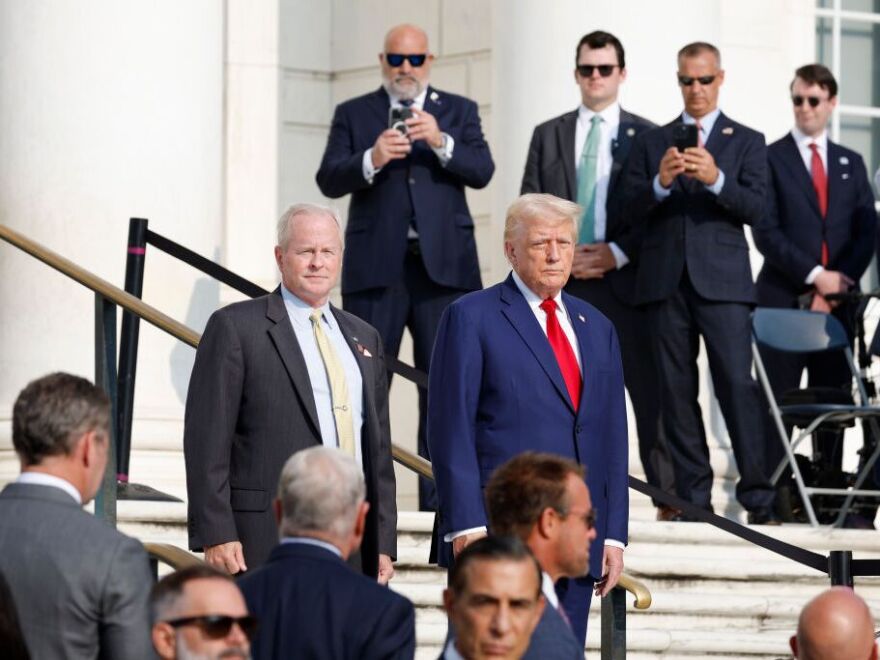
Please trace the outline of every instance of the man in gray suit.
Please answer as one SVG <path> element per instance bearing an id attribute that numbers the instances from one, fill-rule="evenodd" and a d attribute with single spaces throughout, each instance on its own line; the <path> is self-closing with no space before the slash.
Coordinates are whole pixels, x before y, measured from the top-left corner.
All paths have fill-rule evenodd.
<path id="1" fill-rule="evenodd" d="M 519 537 L 532 552 L 542 569 L 542 591 L 547 605 L 533 633 L 525 658 L 537 660 L 582 660 L 585 650 L 572 631 L 569 620 L 557 596 L 554 586 L 557 580 L 587 575 L 589 565 L 589 547 L 596 535 L 594 514 L 584 476 L 584 466 L 554 454 L 525 452 L 508 461 L 496 470 L 487 485 L 485 494 L 490 534 Z"/>
<path id="2" fill-rule="evenodd" d="M 5 575 L 15 602 L 30 655 L 35 659 L 86 658 L 142 659 L 152 656 L 149 632 L 148 598 L 152 580 L 146 555 L 139 542 L 120 533 L 80 508 L 94 497 L 100 485 L 108 455 L 110 408 L 106 394 L 85 379 L 57 372 L 34 381 L 20 393 L 13 407 L 13 444 L 23 469 L 19 477 L 0 492 L 0 571 Z"/>
<path id="3" fill-rule="evenodd" d="M 382 343 L 376 330 L 360 319 L 329 304 L 329 296 L 340 274 L 343 248 L 339 218 L 333 210 L 319 205 L 297 204 L 279 219 L 275 257 L 283 282 L 272 294 L 219 309 L 209 320 L 197 351 L 186 404 L 184 439 L 189 510 L 188 521 L 191 550 L 204 550 L 207 563 L 233 574 L 263 565 L 279 538 L 271 503 L 283 464 L 294 452 L 317 445 L 337 446 L 351 455 L 364 470 L 369 510 L 361 552 L 353 561 L 365 573 L 387 583 L 393 573 L 392 558 L 396 553 L 396 515 L 395 482 L 390 449 L 387 379 Z"/>

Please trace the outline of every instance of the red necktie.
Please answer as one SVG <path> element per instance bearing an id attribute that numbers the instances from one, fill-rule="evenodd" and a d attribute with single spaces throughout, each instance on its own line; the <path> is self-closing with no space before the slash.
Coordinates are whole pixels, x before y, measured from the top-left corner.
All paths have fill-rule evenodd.
<path id="1" fill-rule="evenodd" d="M 564 333 L 556 315 L 557 303 L 552 299 L 547 299 L 540 304 L 540 308 L 546 313 L 546 327 L 548 340 L 555 355 L 561 371 L 575 410 L 578 411 L 582 382 L 580 370 L 573 350 L 570 343 Z"/>
<path id="2" fill-rule="evenodd" d="M 811 160 L 811 175 L 813 186 L 816 192 L 820 213 L 824 221 L 827 215 L 828 193 L 827 176 L 820 156 L 818 150 L 818 145 L 814 142 L 808 145 L 812 153 Z M 821 261 L 822 266 L 827 266 L 828 262 L 828 247 L 823 235 Z"/>

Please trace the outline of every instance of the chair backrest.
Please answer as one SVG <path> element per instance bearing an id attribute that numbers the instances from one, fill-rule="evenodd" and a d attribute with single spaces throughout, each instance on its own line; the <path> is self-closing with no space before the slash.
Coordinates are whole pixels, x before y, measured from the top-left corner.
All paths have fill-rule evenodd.
<path id="1" fill-rule="evenodd" d="M 849 340 L 841 323 L 833 315 L 805 310 L 769 308 L 756 308 L 752 315 L 752 330 L 754 339 L 757 343 L 779 351 L 804 353 L 819 352 L 829 350 L 841 350 L 849 347 Z"/>

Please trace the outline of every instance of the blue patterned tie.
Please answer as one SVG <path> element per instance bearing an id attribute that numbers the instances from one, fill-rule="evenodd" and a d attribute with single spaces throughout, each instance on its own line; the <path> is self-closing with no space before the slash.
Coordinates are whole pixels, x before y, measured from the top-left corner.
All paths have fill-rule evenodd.
<path id="1" fill-rule="evenodd" d="M 584 208 L 579 234 L 579 243 L 595 243 L 595 198 L 597 174 L 598 151 L 601 131 L 600 126 L 602 118 L 596 113 L 591 119 L 591 126 L 585 140 L 578 171 L 578 180 L 577 203 Z"/>

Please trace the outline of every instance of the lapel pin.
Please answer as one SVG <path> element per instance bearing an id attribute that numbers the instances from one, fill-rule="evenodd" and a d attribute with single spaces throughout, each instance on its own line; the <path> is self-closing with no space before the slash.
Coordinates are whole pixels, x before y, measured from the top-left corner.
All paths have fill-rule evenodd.
<path id="1" fill-rule="evenodd" d="M 578 314 L 578 316 L 579 320 L 583 323 L 587 322 L 586 321 L 585 317 L 581 314 Z"/>
<path id="2" fill-rule="evenodd" d="M 436 91 L 432 91 L 430 95 L 431 102 L 432 101 L 436 103 L 439 103 L 439 95 Z"/>
<path id="3" fill-rule="evenodd" d="M 627 129 L 626 133 L 628 137 L 633 137 L 635 134 L 635 129 L 631 127 Z"/>
<path id="4" fill-rule="evenodd" d="M 723 135 L 731 135 L 735 132 L 734 131 L 733 127 L 726 127 L 721 130 Z"/>
<path id="5" fill-rule="evenodd" d="M 847 173 L 842 173 L 841 177 L 844 181 L 845 180 L 849 178 L 849 174 Z"/>
<path id="6" fill-rule="evenodd" d="M 372 355 L 368 349 L 358 342 L 356 345 L 357 350 L 365 357 L 372 357 Z"/>
<path id="7" fill-rule="evenodd" d="M 848 157 L 844 156 L 842 156 L 839 158 L 839 162 L 841 165 L 845 165 L 849 164 L 849 162 Z"/>

